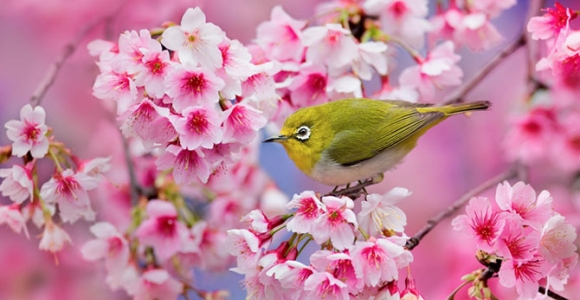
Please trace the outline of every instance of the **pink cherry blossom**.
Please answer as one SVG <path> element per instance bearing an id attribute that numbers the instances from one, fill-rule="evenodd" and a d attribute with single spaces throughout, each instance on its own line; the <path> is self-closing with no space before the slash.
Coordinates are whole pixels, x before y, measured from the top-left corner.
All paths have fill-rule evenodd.
<path id="1" fill-rule="evenodd" d="M 19 234 L 23 230 L 27 238 L 29 238 L 29 234 L 26 225 L 26 219 L 20 210 L 18 205 L 10 205 L 0 206 L 0 225 L 6 224 L 15 232 Z"/>
<path id="2" fill-rule="evenodd" d="M 505 259 L 511 259 L 517 262 L 521 262 L 529 260 L 538 252 L 538 248 L 540 237 L 540 232 L 529 226 L 524 226 L 521 219 L 516 216 L 511 216 L 505 219 L 505 225 L 500 235 L 497 239 L 495 247 L 497 254 Z"/>
<path id="3" fill-rule="evenodd" d="M 183 293 L 184 284 L 172 277 L 166 269 L 152 269 L 143 273 L 135 288 L 134 299 L 137 300 L 171 299 L 177 299 L 179 295 Z"/>
<path id="4" fill-rule="evenodd" d="M 237 142 L 245 144 L 254 140 L 259 130 L 266 125 L 267 120 L 261 113 L 261 112 L 250 106 L 243 103 L 239 103 L 232 106 L 232 107 L 225 111 L 225 119 L 223 123 L 223 142 Z"/>
<path id="5" fill-rule="evenodd" d="M 534 258 L 523 262 L 519 262 L 511 260 L 502 261 L 501 267 L 498 273 L 500 282 L 505 287 L 516 287 L 517 294 L 524 299 L 530 299 L 538 294 L 539 280 L 547 275 L 549 268 L 544 259 L 539 256 L 535 256 Z"/>
<path id="6" fill-rule="evenodd" d="M 124 122 L 121 127 L 122 130 L 125 136 L 134 136 L 139 137 L 144 146 L 148 148 L 155 144 L 163 144 L 171 141 L 177 137 L 177 132 L 169 120 L 170 112 L 168 108 L 158 106 L 145 97 L 140 104 L 130 107 L 121 118 Z"/>
<path id="7" fill-rule="evenodd" d="M 237 267 L 232 270 L 241 274 L 245 274 L 249 271 L 254 269 L 257 267 L 258 259 L 262 256 L 258 251 L 260 246 L 258 237 L 250 231 L 245 229 L 232 229 L 227 231 L 228 236 L 225 243 L 225 246 L 230 254 L 237 257 Z"/>
<path id="8" fill-rule="evenodd" d="M 256 41 L 268 54 L 271 59 L 280 61 L 289 60 L 299 61 L 303 55 L 304 47 L 302 44 L 302 29 L 306 26 L 306 21 L 296 20 L 287 14 L 281 6 L 276 6 L 271 10 L 270 21 L 262 22 L 257 28 L 257 37 Z"/>
<path id="9" fill-rule="evenodd" d="M 498 44 L 502 40 L 502 36 L 491 22 L 488 15 L 482 12 L 475 11 L 464 15 L 462 14 L 455 14 L 453 19 L 448 19 L 454 28 L 453 39 L 457 45 L 465 44 L 473 50 L 477 51 L 488 49 Z"/>
<path id="10" fill-rule="evenodd" d="M 563 6 L 557 1 L 556 1 L 553 8 L 544 8 L 545 14 L 541 16 L 537 16 L 530 18 L 527 29 L 531 34 L 532 39 L 541 39 L 543 40 L 553 38 L 558 36 L 562 30 L 567 30 L 569 26 L 569 21 L 577 17 L 577 13 L 571 9 Z"/>
<path id="11" fill-rule="evenodd" d="M 339 198 L 331 196 L 322 197 L 323 209 L 323 213 L 319 215 L 312 228 L 311 234 L 316 242 L 321 244 L 330 239 L 331 242 L 334 248 L 341 250 L 348 248 L 351 246 L 354 240 L 354 230 L 357 230 L 358 226 L 355 214 L 352 210 L 354 203 L 350 198 L 346 197 Z"/>
<path id="12" fill-rule="evenodd" d="M 186 226 L 178 220 L 178 215 L 176 209 L 170 202 L 159 200 L 151 200 L 147 205 L 146 213 L 148 217 L 140 224 L 135 233 L 142 244 L 153 247 L 157 258 L 161 261 L 165 261 L 178 252 L 182 247 L 188 235 L 188 230 Z"/>
<path id="13" fill-rule="evenodd" d="M 64 248 L 66 243 L 73 243 L 70 237 L 66 231 L 52 222 L 47 222 L 44 229 L 39 246 L 39 249 L 55 253 L 60 251 Z"/>
<path id="14" fill-rule="evenodd" d="M 310 256 L 310 260 L 313 267 L 318 270 L 325 270 L 330 273 L 335 277 L 346 283 L 350 294 L 356 294 L 364 288 L 364 284 L 360 277 L 357 277 L 353 264 L 352 257 L 347 253 L 336 253 L 325 250 L 320 250 L 315 252 Z"/>
<path id="15" fill-rule="evenodd" d="M 245 103 L 250 105 L 263 113 L 267 117 L 273 115 L 277 108 L 278 102 L 280 97 L 277 93 L 276 88 L 276 82 L 272 76 L 280 71 L 280 66 L 272 62 L 267 62 L 254 67 L 252 75 L 246 80 L 242 82 L 242 94 L 247 98 L 244 98 Z"/>
<path id="16" fill-rule="evenodd" d="M 457 217 L 451 222 L 454 229 L 468 234 L 473 236 L 475 240 L 477 248 L 486 251 L 493 251 L 495 243 L 502 231 L 505 224 L 506 216 L 500 212 L 493 210 L 488 199 L 484 197 L 475 197 L 477 198 L 472 198 L 466 208 L 466 215 L 461 215 Z"/>
<path id="17" fill-rule="evenodd" d="M 225 84 L 223 80 L 219 78 L 212 72 L 204 68 L 197 68 L 190 65 L 176 65 L 173 71 L 166 76 L 165 84 L 167 89 L 166 94 L 172 98 L 172 105 L 175 110 L 180 112 L 188 107 L 196 105 L 202 105 L 213 106 L 220 100 L 218 91 L 223 88 Z"/>
<path id="18" fill-rule="evenodd" d="M 366 241 L 357 241 L 350 251 L 355 271 L 358 277 L 368 286 L 377 286 L 380 282 L 396 280 L 398 277 L 398 269 L 407 266 L 412 260 L 412 254 L 401 246 L 387 239 L 383 238 L 377 239 L 373 237 Z"/>
<path id="19" fill-rule="evenodd" d="M 287 209 L 297 209 L 294 215 L 286 225 L 286 228 L 290 231 L 298 233 L 310 233 L 315 225 L 317 219 L 323 212 L 323 205 L 316 195 L 313 191 L 305 191 L 298 195 L 294 195 L 290 202 L 286 206 Z"/>
<path id="20" fill-rule="evenodd" d="M 421 47 L 423 44 L 423 38 L 425 33 L 430 30 L 430 25 L 426 18 L 428 13 L 427 0 L 369 0 L 364 2 L 363 7 L 366 12 L 373 15 L 378 15 L 381 22 L 381 29 L 386 33 L 397 37 L 414 47 Z"/>
<path id="21" fill-rule="evenodd" d="M 578 261 L 578 255 L 579 254 L 575 253 L 568 257 L 561 260 L 551 269 L 547 279 L 547 284 L 546 288 L 555 290 L 560 291 L 564 290 L 564 285 L 567 283 L 570 276 L 570 271 L 577 265 Z"/>
<path id="22" fill-rule="evenodd" d="M 138 91 L 134 80 L 133 75 L 129 74 L 126 70 L 122 71 L 116 70 L 111 67 L 106 67 L 96 78 L 93 87 L 93 95 L 97 98 L 103 100 L 112 100 L 116 102 L 117 106 L 117 114 L 120 115 L 124 113 L 127 109 L 138 101 Z"/>
<path id="23" fill-rule="evenodd" d="M 348 292 L 348 286 L 343 282 L 334 277 L 333 275 L 327 272 L 313 272 L 304 282 L 304 290 L 306 291 L 306 295 L 305 299 L 335 299 L 339 300 L 341 299 L 346 300 L 350 299 Z"/>
<path id="24" fill-rule="evenodd" d="M 114 63 L 120 67 L 131 71 L 143 64 L 142 60 L 146 52 L 152 51 L 161 51 L 161 46 L 158 41 L 152 39 L 149 30 L 143 29 L 138 32 L 134 31 L 126 31 L 121 34 L 119 38 L 118 45 L 119 55 Z"/>
<path id="25" fill-rule="evenodd" d="M 253 65 L 251 62 L 252 57 L 247 48 L 238 40 L 232 40 L 225 38 L 218 46 L 221 52 L 223 60 L 223 64 L 222 67 L 226 74 L 236 80 L 245 80 L 251 73 Z"/>
<path id="26" fill-rule="evenodd" d="M 110 170 L 111 166 L 110 162 L 112 157 L 98 157 L 93 159 L 87 160 L 79 160 L 78 165 L 78 170 L 79 172 L 96 179 L 101 179 L 104 177 L 104 173 L 106 173 Z"/>
<path id="27" fill-rule="evenodd" d="M 392 230 L 396 232 L 403 232 L 406 224 L 406 216 L 404 212 L 394 204 L 396 204 L 407 197 L 411 194 L 406 188 L 394 188 L 383 195 L 375 194 L 366 195 L 366 201 L 361 201 L 361 210 L 358 216 L 359 227 L 365 231 L 367 235 L 376 236 L 380 236 L 384 230 Z"/>
<path id="28" fill-rule="evenodd" d="M 128 242 L 124 236 L 111 224 L 107 222 L 101 222 L 93 225 L 89 230 L 98 238 L 87 242 L 82 246 L 81 251 L 84 259 L 91 261 L 99 260 L 104 258 L 107 272 L 107 281 L 111 283 L 121 282 L 129 261 L 130 255 Z"/>
<path id="29" fill-rule="evenodd" d="M 328 71 L 324 66 L 317 64 L 304 64 L 293 78 L 288 88 L 290 91 L 290 98 L 294 106 L 298 108 L 319 104 L 321 104 L 328 101 L 328 97 L 326 93 L 328 76 Z"/>
<path id="30" fill-rule="evenodd" d="M 74 173 L 70 168 L 60 173 L 55 173 L 52 178 L 41 187 L 40 196 L 48 203 L 57 203 L 59 208 L 61 218 L 63 222 L 73 223 L 81 217 L 89 221 L 95 219 L 95 214 L 91 207 L 90 200 L 87 191 L 96 188 L 98 184 L 99 180 L 82 173 Z"/>
<path id="31" fill-rule="evenodd" d="M 460 60 L 460 56 L 454 53 L 455 47 L 450 40 L 439 45 L 432 50 L 423 61 L 420 61 L 418 65 L 406 68 L 401 74 L 399 80 L 401 84 L 416 88 L 419 92 L 423 101 L 428 102 L 433 102 L 435 95 L 435 88 L 441 88 L 444 86 L 452 86 L 460 84 L 463 73 L 461 69 L 455 64 Z"/>
<path id="32" fill-rule="evenodd" d="M 164 80 L 172 70 L 172 65 L 170 62 L 169 52 L 165 50 L 161 50 L 161 45 L 150 51 L 145 51 L 142 58 L 142 61 L 134 71 L 136 73 L 135 78 L 135 82 L 136 86 L 141 86 L 145 88 L 145 90 L 149 96 L 160 99 L 164 96 L 166 87 Z"/>
<path id="33" fill-rule="evenodd" d="M 306 29 L 303 33 L 303 44 L 307 46 L 306 55 L 306 59 L 309 61 L 324 63 L 330 70 L 341 68 L 351 63 L 357 56 L 357 46 L 353 37 L 351 36 L 349 31 L 343 28 L 338 24 L 331 23 L 324 26 L 317 26 Z"/>
<path id="34" fill-rule="evenodd" d="M 193 150 L 201 147 L 211 149 L 213 145 L 220 142 L 223 134 L 220 125 L 222 121 L 221 118 L 213 108 L 207 108 L 199 106 L 185 108 L 182 112 L 183 117 L 176 118 L 172 119 L 172 123 L 179 136 L 181 146 L 189 150 Z"/>
<path id="35" fill-rule="evenodd" d="M 386 75 L 388 70 L 387 65 L 387 45 L 382 42 L 367 42 L 358 44 L 358 51 L 359 57 L 353 61 L 352 67 L 355 74 L 363 80 L 371 80 L 373 75 L 373 68 L 379 75 Z"/>
<path id="36" fill-rule="evenodd" d="M 177 184 L 191 184 L 197 179 L 206 184 L 210 175 L 209 163 L 204 160 L 204 154 L 198 150 L 187 150 L 175 145 L 169 145 L 163 154 L 157 159 L 156 164 L 159 170 L 165 170 L 173 168 L 173 176 Z"/>
<path id="37" fill-rule="evenodd" d="M 233 257 L 229 253 L 229 249 L 225 247 L 228 236 L 226 232 L 222 229 L 210 227 L 206 221 L 198 221 L 191 229 L 191 234 L 194 238 L 196 240 L 200 256 L 200 262 L 199 267 L 204 270 L 217 271 L 223 271 L 230 267 L 233 261 Z M 271 235 L 268 234 L 264 239 L 260 240 L 260 245 L 271 239 Z M 263 247 L 267 247 L 266 243 Z"/>
<path id="38" fill-rule="evenodd" d="M 329 78 L 327 89 L 327 93 L 328 97 L 332 99 L 351 98 L 359 98 L 363 97 L 362 88 L 362 81 L 357 77 L 353 75 L 346 74 L 338 77 L 333 77 Z"/>
<path id="39" fill-rule="evenodd" d="M 221 53 L 217 45 L 224 39 L 225 33 L 217 26 L 211 23 L 206 23 L 206 17 L 199 7 L 187 9 L 182 18 L 180 26 L 173 26 L 166 29 L 162 36 L 162 44 L 169 49 L 175 51 L 178 55 L 180 62 L 184 64 L 189 63 L 195 66 L 199 63 L 200 65 L 213 70 L 221 67 L 223 62 Z"/>
<path id="40" fill-rule="evenodd" d="M 286 272 L 277 274 L 279 275 L 275 278 L 279 280 L 282 287 L 291 290 L 293 295 L 292 299 L 305 299 L 307 293 L 303 287 L 304 283 L 316 270 L 310 266 L 307 266 L 297 261 L 289 260 L 284 263 L 289 267 Z"/>
<path id="41" fill-rule="evenodd" d="M 571 224 L 567 223 L 565 219 L 562 215 L 556 214 L 546 221 L 542 229 L 540 244 L 540 251 L 543 257 L 549 262 L 553 263 L 570 257 L 576 255 L 577 247 L 574 243 L 577 236 L 575 229 Z"/>
<path id="42" fill-rule="evenodd" d="M 46 136 L 48 128 L 45 124 L 45 112 L 43 108 L 39 106 L 33 108 L 30 104 L 26 104 L 20 111 L 20 121 L 15 120 L 11 120 L 6 123 L 5 126 L 7 130 L 6 134 L 12 142 L 12 154 L 17 156 L 22 157 L 30 151 L 33 158 L 41 158 L 45 156 L 48 151 L 49 146 L 49 142 Z"/>
<path id="43" fill-rule="evenodd" d="M 12 168 L 4 169 L 0 169 L 0 177 L 4 179 L 0 185 L 0 191 L 4 197 L 8 197 L 17 204 L 22 204 L 26 199 L 31 199 L 33 191 L 33 185 L 31 169 L 34 166 L 32 162 L 23 167 L 19 165 L 13 165 Z"/>
<path id="44" fill-rule="evenodd" d="M 536 201 L 536 193 L 531 186 L 522 182 L 518 182 L 512 187 L 507 181 L 502 184 L 499 184 L 496 190 L 496 202 L 501 209 L 517 215 L 523 219 L 523 223 L 534 226 L 538 231 L 541 227 L 541 225 L 547 221 L 553 213 L 552 202 L 553 200 L 549 192 L 544 190 L 538 196 Z"/>
<path id="45" fill-rule="evenodd" d="M 547 156 L 550 149 L 545 146 L 551 144 L 558 133 L 558 124 L 556 119 L 555 110 L 541 107 L 536 107 L 530 111 L 527 115 L 521 117 L 511 122 L 514 124 L 507 133 L 504 142 L 504 147 L 507 157 L 511 160 L 520 160 L 527 164 L 535 162 Z"/>
<path id="46" fill-rule="evenodd" d="M 400 293 L 401 299 L 402 300 L 424 300 L 424 299 L 417 289 L 415 285 L 415 281 L 413 277 L 411 277 L 410 272 L 405 280 L 405 289 Z"/>

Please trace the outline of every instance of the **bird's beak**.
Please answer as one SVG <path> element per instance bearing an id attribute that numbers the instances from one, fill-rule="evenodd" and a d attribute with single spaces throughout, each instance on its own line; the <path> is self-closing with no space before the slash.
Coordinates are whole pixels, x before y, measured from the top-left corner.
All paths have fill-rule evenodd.
<path id="1" fill-rule="evenodd" d="M 265 143 L 274 142 L 283 142 L 287 140 L 288 140 L 288 136 L 282 135 L 277 135 L 279 136 L 274 136 L 264 140 L 263 142 Z"/>

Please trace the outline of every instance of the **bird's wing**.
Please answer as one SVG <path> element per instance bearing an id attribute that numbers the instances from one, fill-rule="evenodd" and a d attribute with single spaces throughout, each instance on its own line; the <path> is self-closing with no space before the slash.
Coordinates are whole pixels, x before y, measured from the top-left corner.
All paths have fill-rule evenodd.
<path id="1" fill-rule="evenodd" d="M 409 138 L 423 128 L 444 117 L 444 113 L 438 112 L 419 113 L 414 107 L 409 107 L 393 106 L 387 111 L 376 111 L 366 115 L 362 115 L 358 116 L 359 120 L 357 124 L 357 129 L 347 129 L 338 131 L 332 143 L 328 148 L 327 155 L 334 161 L 344 166 L 350 166 L 369 159 Z M 360 134 L 365 131 L 368 134 Z"/>

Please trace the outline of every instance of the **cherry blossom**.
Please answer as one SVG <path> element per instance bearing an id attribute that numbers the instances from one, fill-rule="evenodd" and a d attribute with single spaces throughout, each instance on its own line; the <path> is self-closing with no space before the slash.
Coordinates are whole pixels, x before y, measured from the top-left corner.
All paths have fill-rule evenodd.
<path id="1" fill-rule="evenodd" d="M 556 1 L 553 8 L 548 8 L 544 9 L 545 15 L 532 17 L 527 25 L 527 29 L 531 34 L 532 39 L 541 39 L 543 40 L 556 37 L 559 35 L 562 30 L 567 30 L 569 26 L 569 21 L 577 17 L 577 13 L 571 9 L 565 7 Z"/>
<path id="2" fill-rule="evenodd" d="M 11 200 L 18 204 L 22 204 L 26 199 L 31 199 L 33 191 L 33 184 L 31 170 L 34 164 L 30 163 L 23 167 L 15 164 L 12 168 L 4 169 L 0 169 L 0 177 L 5 178 L 0 185 L 0 191 L 3 196 L 10 197 Z"/>
<path id="3" fill-rule="evenodd" d="M 45 116 L 46 114 L 43 108 L 39 106 L 33 108 L 29 103 L 20 109 L 20 121 L 14 120 L 8 121 L 5 125 L 7 131 L 6 133 L 8 137 L 12 142 L 12 154 L 21 157 L 30 152 L 33 158 L 42 158 L 47 154 L 49 146 L 49 141 L 46 136 L 48 128 L 45 124 Z"/>
<path id="4" fill-rule="evenodd" d="M 168 299 L 177 299 L 182 292 L 184 287 L 182 283 L 172 277 L 167 270 L 161 269 L 152 269 L 143 273 L 136 285 L 134 295 L 134 299 L 139 300 Z"/>
<path id="5" fill-rule="evenodd" d="M 126 71 L 121 71 L 113 69 L 110 65 L 98 75 L 93 86 L 93 95 L 97 98 L 103 100 L 114 100 L 117 104 L 117 114 L 122 114 L 132 105 L 136 104 L 138 100 L 138 91 L 133 76 Z"/>
<path id="6" fill-rule="evenodd" d="M 193 150 L 201 147 L 211 149 L 213 145 L 220 142 L 223 134 L 220 127 L 222 120 L 216 111 L 212 109 L 199 106 L 185 108 L 182 112 L 183 117 L 172 119 L 172 123 L 179 136 L 181 146 L 189 150 Z"/>
<path id="7" fill-rule="evenodd" d="M 323 205 L 314 192 L 310 191 L 305 191 L 298 195 L 294 195 L 290 202 L 286 205 L 287 209 L 292 209 L 296 208 L 297 210 L 294 215 L 286 225 L 288 230 L 299 233 L 310 233 L 315 225 L 316 221 L 323 212 Z"/>
<path id="8" fill-rule="evenodd" d="M 23 231 L 28 239 L 29 235 L 26 225 L 26 218 L 21 212 L 17 205 L 6 205 L 4 206 L 0 206 L 0 225 L 7 224 L 14 232 L 19 233 Z"/>
<path id="9" fill-rule="evenodd" d="M 275 6 L 271 12 L 270 21 L 262 22 L 257 28 L 257 42 L 261 47 L 267 51 L 269 56 L 273 59 L 282 61 L 287 60 L 293 60 L 297 61 L 302 58 L 304 47 L 302 43 L 302 30 L 305 26 L 307 22 L 294 19 L 287 14 L 281 6 Z"/>
<path id="10" fill-rule="evenodd" d="M 125 136 L 136 136 L 140 138 L 144 146 L 148 147 L 148 148 L 155 144 L 163 144 L 169 142 L 177 137 L 177 133 L 174 127 L 171 123 L 169 119 L 171 115 L 169 109 L 167 108 L 156 105 L 149 99 L 143 99 L 140 104 L 130 107 L 123 116 L 124 122 L 121 127 L 122 130 Z"/>
<path id="11" fill-rule="evenodd" d="M 379 282 L 396 280 L 398 277 L 398 269 L 407 266 L 413 259 L 412 254 L 401 246 L 387 239 L 383 238 L 377 239 L 373 237 L 366 241 L 357 241 L 351 250 L 351 254 L 355 271 L 357 275 L 366 285 L 373 286 L 377 286 Z"/>
<path id="12" fill-rule="evenodd" d="M 361 202 L 361 210 L 358 216 L 359 227 L 365 231 L 369 235 L 374 236 L 378 236 L 382 234 L 384 230 L 392 230 L 396 232 L 403 232 L 406 224 L 406 214 L 400 209 L 394 205 L 399 202 L 411 194 L 407 189 L 401 188 L 394 188 L 383 195 L 373 194 L 367 195 L 366 201 Z"/>
<path id="13" fill-rule="evenodd" d="M 556 214 L 546 221 L 542 229 L 540 244 L 540 250 L 543 257 L 550 262 L 556 262 L 574 256 L 579 256 L 576 253 L 577 247 L 574 243 L 577 236 L 575 229 L 571 224 L 567 223 L 562 215 Z"/>
<path id="14" fill-rule="evenodd" d="M 338 24 L 328 24 L 324 26 L 311 27 L 303 31 L 303 44 L 307 46 L 306 57 L 308 61 L 322 62 L 331 69 L 336 69 L 341 68 L 351 63 L 357 56 L 357 46 L 349 31 L 343 28 Z"/>
<path id="15" fill-rule="evenodd" d="M 188 231 L 186 226 L 178 220 L 177 212 L 174 206 L 170 202 L 159 200 L 151 200 L 147 205 L 146 211 L 148 218 L 141 223 L 135 234 L 143 244 L 153 247 L 157 258 L 161 261 L 165 261 L 178 252 L 182 247 L 188 235 Z"/>
<path id="16" fill-rule="evenodd" d="M 504 287 L 516 287 L 517 294 L 524 298 L 532 298 L 538 294 L 539 280 L 547 274 L 549 266 L 546 263 L 542 257 L 537 256 L 532 259 L 522 262 L 518 262 L 513 260 L 509 260 L 502 263 L 500 270 L 498 273 L 500 282 Z"/>
<path id="17" fill-rule="evenodd" d="M 63 250 L 67 243 L 73 243 L 70 237 L 66 231 L 52 222 L 47 222 L 43 231 L 39 246 L 39 249 L 52 252 L 54 253 Z"/>
<path id="18" fill-rule="evenodd" d="M 533 188 L 529 185 L 519 182 L 512 187 L 507 181 L 497 186 L 496 193 L 496 201 L 499 207 L 504 210 L 520 216 L 523 220 L 524 224 L 528 224 L 533 226 L 536 228 L 541 228 L 541 224 L 545 223 L 553 213 L 552 204 L 553 199 L 548 191 L 542 191 L 536 200 L 536 194 Z"/>
<path id="19" fill-rule="evenodd" d="M 323 205 L 323 213 L 319 215 L 312 228 L 312 234 L 315 241 L 320 244 L 330 239 L 331 243 L 336 249 L 341 250 L 348 248 L 352 243 L 354 239 L 354 232 L 358 227 L 356 217 L 352 209 L 354 207 L 354 203 L 350 198 L 346 197 L 339 198 L 331 196 L 326 196 L 321 199 Z"/>
<path id="20" fill-rule="evenodd" d="M 223 80 L 219 78 L 212 72 L 207 69 L 192 67 L 192 65 L 177 65 L 171 73 L 169 73 L 165 80 L 166 89 L 166 93 L 172 100 L 172 106 L 176 111 L 181 112 L 188 107 L 195 105 L 205 105 L 210 106 L 216 104 L 219 100 L 219 96 L 218 91 L 223 88 L 225 84 Z"/>
<path id="21" fill-rule="evenodd" d="M 166 47 L 177 52 L 180 62 L 184 64 L 189 63 L 195 66 L 199 63 L 202 66 L 211 69 L 216 69 L 222 66 L 222 56 L 218 46 L 220 42 L 224 39 L 225 33 L 218 27 L 211 23 L 206 23 L 206 17 L 199 7 L 194 8 L 189 8 L 182 17 L 180 26 L 172 26 L 166 29 L 163 33 L 161 42 Z"/>
<path id="22" fill-rule="evenodd" d="M 500 235 L 505 225 L 506 215 L 496 211 L 492 211 L 491 204 L 487 198 L 483 197 L 478 197 L 476 198 L 472 198 L 466 208 L 466 215 L 461 215 L 455 218 L 452 222 L 454 229 L 471 235 L 474 237 L 477 248 L 487 251 L 491 251 L 494 247 L 496 241 Z"/>
<path id="23" fill-rule="evenodd" d="M 165 93 L 165 88 L 164 79 L 172 70 L 172 65 L 170 62 L 169 52 L 165 50 L 161 51 L 161 47 L 158 43 L 154 50 L 147 51 L 143 54 L 142 61 L 134 71 L 136 73 L 135 78 L 135 85 L 144 87 L 149 96 L 161 99 Z"/>
<path id="24" fill-rule="evenodd" d="M 158 169 L 165 170 L 173 168 L 173 176 L 178 184 L 191 184 L 197 179 L 205 183 L 207 182 L 210 175 L 210 169 L 207 161 L 202 158 L 204 158 L 204 154 L 198 150 L 187 150 L 175 145 L 169 145 L 163 154 L 159 156 L 156 162 Z"/>
<path id="25" fill-rule="evenodd" d="M 334 277 L 333 275 L 327 272 L 313 272 L 304 282 L 304 289 L 306 292 L 306 299 L 320 299 L 324 298 L 333 299 L 342 299 L 346 300 L 350 299 L 348 292 L 348 286 L 343 282 Z"/>
<path id="26" fill-rule="evenodd" d="M 83 173 L 76 173 L 70 169 L 66 169 L 62 173 L 56 172 L 50 180 L 42 185 L 40 192 L 40 196 L 48 203 L 57 203 L 60 211 L 60 216 L 63 222 L 67 222 L 72 223 L 82 217 L 86 220 L 94 220 L 95 214 L 91 207 L 90 200 L 87 191 L 96 188 L 98 184 L 98 180 Z"/>
<path id="27" fill-rule="evenodd" d="M 318 64 L 303 64 L 297 74 L 292 77 L 290 84 L 288 88 L 290 91 L 290 98 L 294 106 L 298 108 L 319 104 L 326 102 L 329 100 L 326 92 L 328 79 L 328 76 L 326 68 Z"/>

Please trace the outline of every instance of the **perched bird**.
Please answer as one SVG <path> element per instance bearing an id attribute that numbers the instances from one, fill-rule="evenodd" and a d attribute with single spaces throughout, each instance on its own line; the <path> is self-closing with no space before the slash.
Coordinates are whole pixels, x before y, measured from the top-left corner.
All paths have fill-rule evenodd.
<path id="1" fill-rule="evenodd" d="M 475 110 L 484 110 L 490 107 L 490 102 L 484 101 L 437 106 L 400 101 L 354 98 L 334 101 L 319 105 L 299 109 L 287 118 L 279 135 L 267 139 L 263 142 L 277 142 L 283 145 L 289 156 L 301 171 L 313 179 L 326 185 L 339 186 L 380 175 L 398 164 L 415 146 L 418 139 L 429 129 L 450 116 Z"/>

